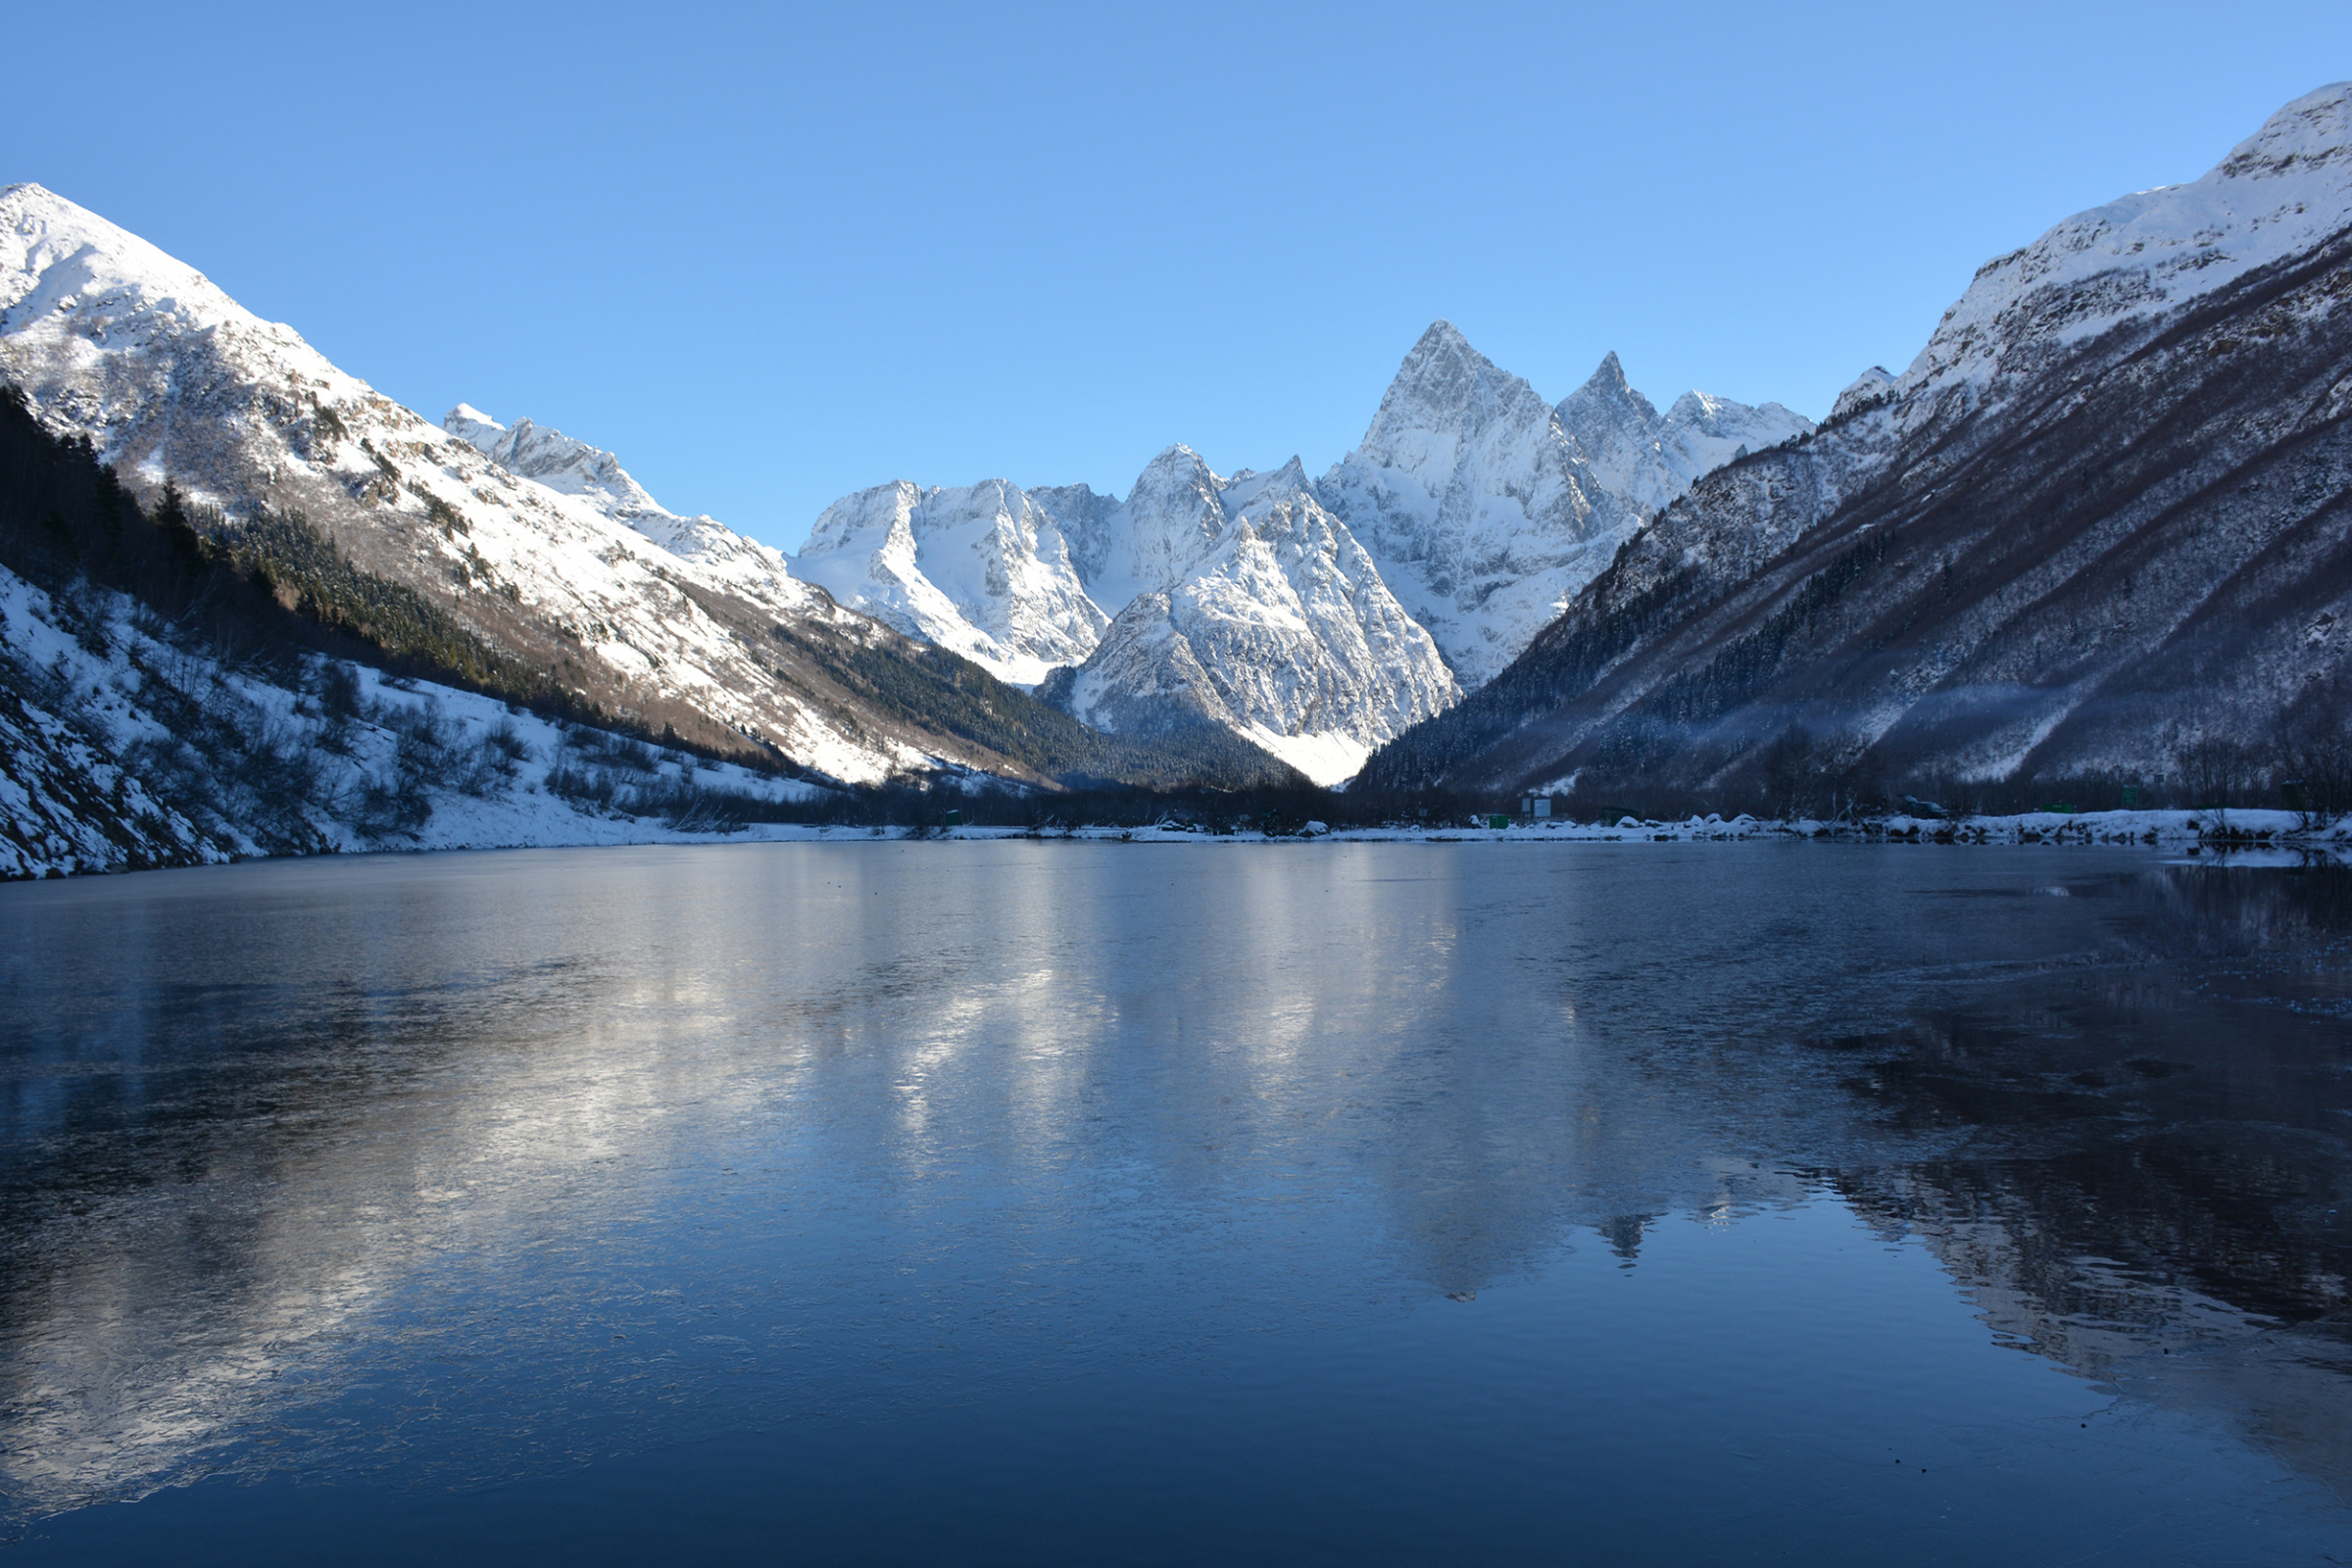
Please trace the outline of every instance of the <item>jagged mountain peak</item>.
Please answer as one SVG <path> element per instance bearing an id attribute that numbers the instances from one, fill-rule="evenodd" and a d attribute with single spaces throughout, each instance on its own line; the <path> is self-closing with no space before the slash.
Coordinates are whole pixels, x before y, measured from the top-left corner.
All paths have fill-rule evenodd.
<path id="1" fill-rule="evenodd" d="M 493 443 L 508 432 L 508 425 L 488 414 L 466 403 L 460 402 L 447 413 L 441 422 L 444 429 L 481 450 L 487 451 L 487 443 Z"/>
<path id="2" fill-rule="evenodd" d="M 1597 487 L 1551 406 L 1525 379 L 1498 368 L 1446 321 L 1427 330 L 1398 368 L 1362 442 L 1317 482 L 1319 500 L 1347 522 L 1411 615 L 1430 631 L 1460 682 L 1474 686 L 1500 668 L 1556 611 L 1562 593 L 1584 580 L 1588 556 L 1604 562 L 1618 535 L 1639 517 Z"/>
<path id="3" fill-rule="evenodd" d="M 1164 474 L 1182 474 L 1189 480 L 1193 475 L 1212 472 L 1204 458 L 1186 443 L 1176 442 L 1168 445 L 1148 462 L 1138 482 Z"/>
<path id="4" fill-rule="evenodd" d="M 1221 501 L 1228 514 L 1239 515 L 1261 505 L 1293 500 L 1302 496 L 1311 501 L 1315 500 L 1300 458 L 1295 455 L 1277 469 L 1266 471 L 1242 470 L 1226 481 Z"/>
<path id="5" fill-rule="evenodd" d="M 462 402 L 445 416 L 441 428 L 472 445 L 509 471 L 532 479 L 562 493 L 592 500 L 610 514 L 626 519 L 642 514 L 673 517 L 623 468 L 614 454 L 523 417 L 509 426 Z"/>
<path id="6" fill-rule="evenodd" d="M 1672 441 L 1680 431 L 1686 442 L 1697 438 L 1709 438 L 1754 449 L 1810 429 L 1813 422 L 1775 401 L 1753 406 L 1692 389 L 1679 397 L 1665 416 L 1667 430 L 1661 440 Z M 1717 458 L 1706 466 L 1711 466 L 1729 458 Z"/>
<path id="7" fill-rule="evenodd" d="M 1040 689 L 1089 722 L 1115 732 L 1154 732 L 1200 722 L 1226 726 L 1327 785 L 1350 777 L 1372 747 L 1458 699 L 1458 688 L 1429 635 L 1389 592 L 1379 568 L 1340 519 L 1325 509 L 1297 455 L 1275 469 L 1219 476 L 1192 448 L 1166 448 L 1140 475 L 1126 502 L 1091 523 L 1082 549 L 1098 604 L 1119 612 L 1084 663 Z"/>
<path id="8" fill-rule="evenodd" d="M 1220 498 L 1225 482 L 1197 451 L 1181 443 L 1168 446 L 1148 463 L 1131 488 L 1124 509 L 1134 519 L 1153 519 L 1162 527 L 1199 528 L 1205 537 L 1212 537 L 1222 514 Z"/>
<path id="9" fill-rule="evenodd" d="M 1720 421 L 1729 409 L 1742 407 L 1725 399 L 1693 390 L 1684 392 L 1669 408 L 1666 417 L 1696 426 L 1703 426 Z"/>
<path id="10" fill-rule="evenodd" d="M 1608 352 L 1588 381 L 1554 408 L 1524 379 L 1499 369 L 1443 320 L 1429 329 L 1406 357 L 1362 443 L 1319 481 L 1318 494 L 1361 541 L 1404 605 L 1431 632 L 1464 686 L 1476 686 L 1508 663 L 1641 525 L 1704 472 L 1739 454 L 1809 429 L 1809 422 L 1775 404 L 1760 410 L 1695 393 L 1665 417 L 1630 384 L 1616 352 Z"/>
<path id="11" fill-rule="evenodd" d="M 1579 393 L 1595 396 L 1641 398 L 1645 405 L 1647 401 L 1632 387 L 1616 350 L 1606 351 L 1599 365 L 1579 390 Z"/>
<path id="12" fill-rule="evenodd" d="M 1592 789 L 1602 800 L 1637 772 L 1647 787 L 1782 790 L 1792 752 L 1836 738 L 1843 777 L 2165 779 L 2210 741 L 2284 759 L 2304 734 L 2333 746 L 2352 717 L 2345 633 L 2352 610 L 2342 545 L 2352 502 L 2345 366 L 2352 363 L 2352 85 L 2296 99 L 2198 181 L 2134 193 L 2058 223 L 2033 244 L 1987 263 L 1901 378 L 1874 366 L 1839 394 L 1828 429 L 1694 489 L 1637 537 L 1503 678 L 1372 764 L 1371 781 Z"/>
<path id="13" fill-rule="evenodd" d="M 342 406 L 374 398 L 373 390 L 329 363 L 287 325 L 266 320 L 243 308 L 200 271 L 142 238 L 38 184 L 26 182 L 0 188 L 0 373 L 24 389 L 46 423 L 89 435 L 106 461 L 152 486 L 173 476 L 189 494 L 235 509 L 252 499 L 250 483 L 227 484 L 187 453 L 169 451 L 170 421 L 151 417 L 172 391 L 169 367 L 214 356 L 270 366 L 272 393 L 312 409 Z M 95 374 L 98 366 L 140 367 L 139 374 Z"/>
<path id="14" fill-rule="evenodd" d="M 1450 354 L 1466 354 L 1477 356 L 1464 333 L 1449 319 L 1440 318 L 1432 321 L 1408 353 L 1406 363 Z"/>
<path id="15" fill-rule="evenodd" d="M 834 502 L 819 515 L 795 564 L 803 577 L 827 589 L 839 603 L 873 615 L 906 634 L 955 650 L 1015 683 L 1033 684 L 1057 665 L 1075 662 L 1091 652 L 1109 618 L 1092 604 L 1075 570 L 1059 508 L 1093 496 L 1079 486 L 1074 494 L 1031 493 L 1000 477 L 967 486 L 924 488 L 904 479 L 876 486 Z"/>
<path id="16" fill-rule="evenodd" d="M 1501 369 L 1473 346 L 1452 322 L 1435 321 L 1406 355 L 1384 397 L 1357 451 L 1386 452 L 1425 431 L 1440 431 L 1473 438 L 1497 424 L 1539 422 L 1548 408 L 1526 380 Z"/>
<path id="17" fill-rule="evenodd" d="M 1583 385 L 1563 399 L 1555 411 L 1571 433 L 1592 428 L 1602 421 L 1617 422 L 1632 420 L 1645 428 L 1656 423 L 1659 416 L 1650 401 L 1630 384 L 1616 351 L 1611 350 Z"/>

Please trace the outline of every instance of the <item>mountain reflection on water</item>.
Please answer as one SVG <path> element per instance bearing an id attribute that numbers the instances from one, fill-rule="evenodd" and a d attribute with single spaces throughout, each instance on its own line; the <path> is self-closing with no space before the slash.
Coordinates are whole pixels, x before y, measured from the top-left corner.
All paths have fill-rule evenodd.
<path id="1" fill-rule="evenodd" d="M 1637 1274 L 1673 1230 L 1842 1205 L 1890 1246 L 1925 1246 L 2001 1344 L 2049 1357 L 2137 1409 L 2225 1432 L 2302 1478 L 2314 1521 L 2352 1494 L 2346 1205 L 2352 1140 L 2352 872 L 2171 864 L 2128 852 L 1793 846 L 1103 846 L 1000 843 L 567 852 L 286 863 L 0 889 L 0 1533 L 46 1539 L 77 1510 L 203 1477 L 467 1489 L 557 1474 L 668 1445 L 818 1417 L 848 1429 L 1067 1384 L 1180 1375 L 1242 1341 L 1301 1348 L 1535 1287 L 1582 1250 Z"/>

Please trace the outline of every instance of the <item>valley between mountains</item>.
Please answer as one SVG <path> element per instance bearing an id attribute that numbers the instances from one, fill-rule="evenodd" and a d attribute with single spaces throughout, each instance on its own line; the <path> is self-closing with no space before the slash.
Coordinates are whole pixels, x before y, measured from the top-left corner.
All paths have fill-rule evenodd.
<path id="1" fill-rule="evenodd" d="M 1557 402 L 1491 362 L 1440 320 L 1406 354 L 1359 444 L 1316 474 L 1225 470 L 1172 443 L 1145 464 L 1124 496 L 1001 480 L 894 480 L 826 507 L 793 553 L 662 507 L 611 451 L 462 404 L 434 423 L 247 311 L 194 269 L 35 183 L 0 189 L 0 381 L 22 422 L 0 443 L 0 549 L 7 615 L 0 815 L 11 815 L 14 873 L 422 841 L 443 776 L 400 763 L 398 690 L 444 692 L 447 712 L 501 704 L 542 759 L 474 788 L 586 779 L 560 809 L 596 822 L 659 797 L 689 816 L 696 767 L 725 770 L 730 812 L 942 787 L 1042 802 L 1092 791 L 1248 793 L 1338 789 L 1368 810 L 1536 794 L 1607 805 L 1662 797 L 1699 808 L 1811 811 L 1915 792 L 2231 790 L 2248 798 L 2286 777 L 2352 792 L 2352 84 L 2323 88 L 2284 107 L 2202 178 L 2139 192 L 1988 263 L 1899 374 L 1870 368 L 1820 423 L 1779 405 L 1686 393 L 1660 411 L 1613 355 Z M 337 752 L 336 782 L 277 785 L 271 814 L 218 786 L 227 761 L 337 718 L 385 739 Z M 125 517 L 179 552 L 175 576 L 122 552 Z M 645 768 L 557 763 L 638 747 Z M 463 744 L 479 749 L 500 721 L 483 708 Z"/>

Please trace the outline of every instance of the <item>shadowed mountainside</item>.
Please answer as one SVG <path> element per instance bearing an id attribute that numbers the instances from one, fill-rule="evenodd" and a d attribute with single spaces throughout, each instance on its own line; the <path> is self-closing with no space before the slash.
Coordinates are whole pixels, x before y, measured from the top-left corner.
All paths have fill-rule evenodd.
<path id="1" fill-rule="evenodd" d="M 1818 433 L 1717 469 L 1636 539 L 1518 662 L 1457 709 L 1415 728 L 1374 757 L 1363 779 L 1375 788 L 1621 790 L 1631 780 L 1699 791 L 1753 789 L 1778 748 L 1883 774 L 1982 779 L 2164 774 L 2186 748 L 2340 724 L 2352 706 L 2344 672 L 2352 585 L 2352 255 L 2343 192 L 2352 164 L 2352 89 L 2336 87 L 2290 106 L 2205 180 L 2086 214 L 1984 270 L 1903 379 L 1864 378 Z M 2149 226 L 2206 221 L 2217 207 L 2233 222 L 2153 241 L 2164 261 L 2144 264 Z M 2258 231 L 2301 223 L 2282 246 Z"/>

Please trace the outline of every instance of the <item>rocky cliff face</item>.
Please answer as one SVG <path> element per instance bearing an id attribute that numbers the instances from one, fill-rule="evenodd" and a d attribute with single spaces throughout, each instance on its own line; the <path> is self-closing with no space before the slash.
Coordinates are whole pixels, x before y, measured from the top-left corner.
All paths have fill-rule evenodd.
<path id="1" fill-rule="evenodd" d="M 1886 770 L 1984 779 L 2109 772 L 2158 778 L 2187 746 L 2343 722 L 2352 550 L 2352 86 L 2336 85 L 2290 104 L 2201 180 L 2132 196 L 2061 223 L 2031 246 L 1986 265 L 1903 376 L 1866 372 L 1819 432 L 1717 469 L 1644 530 L 1513 666 L 1461 709 L 1404 737 L 1372 764 L 1380 782 L 1507 789 L 1638 778 L 1700 789 L 1728 787 L 1757 766 L 1765 746 L 1791 738 L 1847 752 Z"/>
<path id="2" fill-rule="evenodd" d="M 1410 612 L 1431 632 L 1467 687 L 1481 684 L 1508 662 L 1555 614 L 1567 594 L 1597 571 L 1643 518 L 1638 505 L 1603 488 L 1553 410 L 1525 380 L 1501 370 L 1474 350 L 1450 322 L 1434 323 L 1409 353 L 1359 446 L 1323 477 L 1318 492 L 1363 541 Z"/>
<path id="3" fill-rule="evenodd" d="M 1811 430 L 1811 422 L 1773 403 L 1758 409 L 1694 392 L 1680 398 L 1665 416 L 1628 383 L 1613 352 L 1584 386 L 1553 408 L 1522 379 L 1496 368 L 1447 321 L 1434 324 L 1407 356 L 1361 444 L 1319 481 L 1318 494 L 1354 529 L 1405 605 L 1438 640 L 1465 689 L 1476 689 L 1516 657 L 1658 509 L 1682 494 L 1697 476 L 1744 450 L 1759 450 Z"/>
<path id="4" fill-rule="evenodd" d="M 1320 503 L 1296 461 L 1273 473 L 1219 476 L 1189 447 L 1163 452 L 1139 479 L 1127 502 L 1084 539 L 1097 581 L 1130 594 L 1121 612 L 1084 664 L 1057 677 L 1046 694 L 1088 722 L 1114 733 L 1152 733 L 1204 722 L 1230 727 L 1323 784 L 1348 779 L 1373 748 L 1458 699 L 1458 688 L 1431 639 L 1390 593 L 1368 553 Z"/>
<path id="5" fill-rule="evenodd" d="M 1756 408 L 1694 391 L 1680 396 L 1664 416 L 1628 384 L 1616 354 L 1609 354 L 1588 382 L 1558 405 L 1554 413 L 1598 485 L 1650 515 L 1684 494 L 1699 476 L 1750 452 L 1777 446 L 1812 431 L 1814 422 L 1773 402 Z"/>

